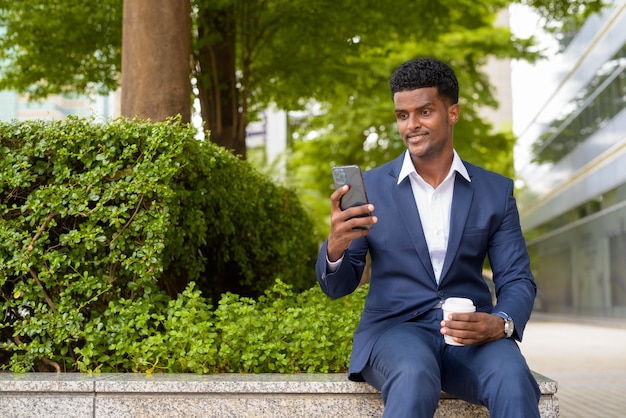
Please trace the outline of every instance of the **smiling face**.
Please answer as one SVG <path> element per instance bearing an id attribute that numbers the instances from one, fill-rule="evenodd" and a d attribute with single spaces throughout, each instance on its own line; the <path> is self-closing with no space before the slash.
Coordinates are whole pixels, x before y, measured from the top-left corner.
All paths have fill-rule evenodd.
<path id="1" fill-rule="evenodd" d="M 401 91 L 394 94 L 393 99 L 395 107 L 396 121 L 398 125 L 398 130 L 414 162 L 422 160 L 430 160 L 442 156 L 452 155 L 453 143 L 453 127 L 459 119 L 459 104 L 449 104 L 438 95 L 436 87 L 427 87 L 413 90 Z"/>
<path id="2" fill-rule="evenodd" d="M 459 117 L 459 104 L 450 104 L 439 96 L 437 88 L 433 87 L 428 87 L 396 92 L 393 96 L 398 130 L 414 162 L 432 160 L 442 156 L 451 158 L 453 151 L 453 128 Z"/>

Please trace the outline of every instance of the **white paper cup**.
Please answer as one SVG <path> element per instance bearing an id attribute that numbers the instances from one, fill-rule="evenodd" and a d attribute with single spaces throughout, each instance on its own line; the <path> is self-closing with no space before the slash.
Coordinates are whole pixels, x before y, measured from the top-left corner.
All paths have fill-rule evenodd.
<path id="1" fill-rule="evenodd" d="M 443 319 L 448 321 L 448 315 L 451 313 L 466 313 L 475 312 L 476 309 L 471 299 L 465 298 L 452 297 L 447 299 L 446 299 L 442 306 L 443 314 Z M 444 335 L 444 339 L 447 344 L 451 345 L 460 346 L 465 345 L 454 341 L 452 337 L 448 335 Z"/>

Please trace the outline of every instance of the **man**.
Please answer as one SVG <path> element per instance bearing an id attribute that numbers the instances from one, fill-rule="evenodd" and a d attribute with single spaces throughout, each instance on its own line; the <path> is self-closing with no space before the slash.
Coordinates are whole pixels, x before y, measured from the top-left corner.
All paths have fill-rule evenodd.
<path id="1" fill-rule="evenodd" d="M 320 287 L 330 297 L 337 298 L 350 293 L 358 287 L 368 251 L 371 257 L 370 287 L 359 325 L 355 333 L 349 372 L 349 379 L 366 381 L 381 391 L 385 407 L 384 417 L 433 417 L 442 390 L 473 403 L 488 406 L 491 417 L 538 417 L 539 389 L 515 340 L 521 340 L 524 328 L 530 316 L 536 291 L 514 197 L 512 180 L 462 161 L 453 147 L 453 128 L 459 118 L 458 83 L 452 68 L 437 60 L 424 57 L 404 63 L 393 73 L 390 82 L 398 129 L 407 148 L 399 158 L 363 174 L 370 204 L 341 211 L 339 203 L 349 186 L 337 189 L 331 196 L 331 231 L 318 256 L 316 271 Z M 449 297 L 470 298 L 477 309 L 475 313 L 457 313 L 443 319 L 441 305 Z M 489 289 L 481 274 L 487 255 L 493 274 L 498 304 L 493 306 Z M 463 346 L 447 345 L 443 335 L 450 336 Z"/>

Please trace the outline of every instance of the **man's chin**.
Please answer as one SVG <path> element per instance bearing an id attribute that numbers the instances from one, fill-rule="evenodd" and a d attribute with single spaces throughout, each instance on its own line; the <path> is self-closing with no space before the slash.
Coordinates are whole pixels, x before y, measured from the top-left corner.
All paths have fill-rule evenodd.
<path id="1" fill-rule="evenodd" d="M 405 144 L 406 145 L 409 152 L 412 156 L 420 157 L 427 153 L 428 151 L 426 144 L 424 144 L 422 140 L 417 142 L 408 140 Z"/>

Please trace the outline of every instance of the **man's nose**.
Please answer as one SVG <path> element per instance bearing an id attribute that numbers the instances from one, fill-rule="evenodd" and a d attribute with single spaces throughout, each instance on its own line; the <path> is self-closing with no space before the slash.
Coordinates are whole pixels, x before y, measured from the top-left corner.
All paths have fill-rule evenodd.
<path id="1" fill-rule="evenodd" d="M 421 119 L 416 115 L 409 115 L 408 120 L 408 128 L 412 130 L 421 127 Z"/>

